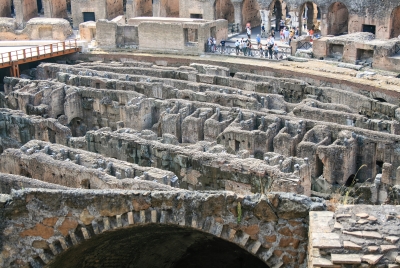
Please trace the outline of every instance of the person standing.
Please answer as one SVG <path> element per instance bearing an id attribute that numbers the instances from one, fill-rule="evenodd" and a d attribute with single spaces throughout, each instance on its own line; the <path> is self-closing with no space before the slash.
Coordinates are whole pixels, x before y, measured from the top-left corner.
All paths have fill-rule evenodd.
<path id="1" fill-rule="evenodd" d="M 274 42 L 271 36 L 270 36 L 267 41 L 268 54 L 269 54 L 270 59 L 272 59 L 273 52 L 272 50 L 274 46 Z"/>
<path id="2" fill-rule="evenodd" d="M 252 56 L 252 51 L 251 53 L 252 46 L 251 41 L 249 38 L 247 41 L 247 52 L 248 56 Z"/>
<path id="3" fill-rule="evenodd" d="M 236 55 L 239 55 L 240 49 L 240 44 L 239 40 L 236 40 L 235 45 L 236 51 Z"/>
<path id="4" fill-rule="evenodd" d="M 242 51 L 243 51 L 243 55 L 246 56 L 247 48 L 247 44 L 246 39 L 245 41 L 242 37 L 241 43 Z"/>
<path id="5" fill-rule="evenodd" d="M 225 53 L 226 52 L 225 47 L 226 40 L 225 42 L 225 40 L 221 40 L 220 42 L 221 48 L 221 54 Z"/>
<path id="6" fill-rule="evenodd" d="M 277 61 L 278 59 L 279 48 L 277 44 L 276 45 L 275 43 L 273 48 L 274 50 L 273 55 L 274 53 L 274 57 Z"/>
<path id="7" fill-rule="evenodd" d="M 247 29 L 247 35 L 248 39 L 251 39 L 251 29 L 249 26 Z"/>
<path id="8" fill-rule="evenodd" d="M 264 24 L 262 24 L 261 29 L 261 37 L 264 37 L 265 39 L 265 28 Z"/>
<path id="9" fill-rule="evenodd" d="M 283 32 L 284 36 L 285 43 L 288 43 L 289 41 L 289 34 L 290 34 L 287 28 L 285 27 Z"/>
<path id="10" fill-rule="evenodd" d="M 260 57 L 261 59 L 264 53 L 263 48 L 261 42 L 258 44 L 258 48 L 260 53 Z"/>
<path id="11" fill-rule="evenodd" d="M 208 40 L 207 46 L 208 45 L 207 51 L 210 52 L 212 52 L 212 49 L 213 41 L 211 36 Z"/>
<path id="12" fill-rule="evenodd" d="M 310 34 L 312 40 L 314 37 L 314 31 L 312 27 L 309 31 L 309 36 Z"/>
<path id="13" fill-rule="evenodd" d="M 213 39 L 213 46 L 212 44 L 213 48 L 213 52 L 216 52 L 217 42 L 214 36 Z"/>
<path id="14" fill-rule="evenodd" d="M 295 32 L 293 27 L 290 31 L 289 36 L 289 47 L 291 44 L 292 39 L 294 39 L 294 34 Z"/>
<path id="15" fill-rule="evenodd" d="M 256 38 L 257 46 L 259 46 L 261 42 L 261 38 L 259 34 L 257 34 Z"/>
<path id="16" fill-rule="evenodd" d="M 280 30 L 284 30 L 283 29 L 285 25 L 285 22 L 282 18 L 280 21 Z"/>

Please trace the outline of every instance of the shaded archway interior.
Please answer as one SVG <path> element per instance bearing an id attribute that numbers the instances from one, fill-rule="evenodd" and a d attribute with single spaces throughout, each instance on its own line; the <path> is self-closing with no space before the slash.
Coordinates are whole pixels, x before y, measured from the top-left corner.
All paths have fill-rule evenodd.
<path id="1" fill-rule="evenodd" d="M 170 225 L 151 224 L 112 231 L 101 234 L 83 242 L 77 246 L 72 247 L 56 257 L 54 261 L 46 266 L 55 268 L 58 267 L 68 268 L 85 267 L 100 267 L 104 268 L 111 267 L 145 267 L 186 268 L 190 267 L 197 268 L 203 267 L 228 268 L 250 267 L 254 268 L 269 267 L 260 260 L 235 244 L 201 231 L 193 229 Z"/>
<path id="2" fill-rule="evenodd" d="M 329 7 L 328 18 L 328 34 L 331 35 L 337 35 L 344 34 L 348 32 L 348 28 L 349 14 L 347 7 L 343 3 L 339 2 L 335 2 Z"/>
<path id="3" fill-rule="evenodd" d="M 391 30 L 391 36 L 389 37 L 394 38 L 400 36 L 400 6 L 399 6 L 392 11 L 391 20 L 391 25 L 392 29 Z"/>
<path id="4" fill-rule="evenodd" d="M 224 19 L 228 21 L 229 23 L 233 23 L 235 18 L 234 15 L 234 7 L 230 0 L 216 0 L 215 3 L 214 9 L 215 11 L 215 19 Z"/>

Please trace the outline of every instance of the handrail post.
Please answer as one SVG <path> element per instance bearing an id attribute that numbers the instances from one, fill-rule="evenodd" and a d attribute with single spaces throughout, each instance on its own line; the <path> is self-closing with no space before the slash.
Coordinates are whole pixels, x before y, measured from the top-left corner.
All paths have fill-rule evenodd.
<path id="1" fill-rule="evenodd" d="M 9 63 L 10 62 L 12 61 L 11 55 L 11 52 L 8 52 Z"/>
<path id="2" fill-rule="evenodd" d="M 75 48 L 77 48 L 77 39 L 75 39 Z"/>
<path id="3" fill-rule="evenodd" d="M 65 51 L 66 45 L 65 46 L 65 41 L 62 43 L 63 47 L 63 51 Z"/>
<path id="4" fill-rule="evenodd" d="M 40 53 L 39 50 L 40 52 L 39 47 L 38 45 L 36 49 L 37 49 L 37 57 L 39 58 Z"/>
<path id="5" fill-rule="evenodd" d="M 26 60 L 26 52 L 24 48 L 23 51 L 23 60 Z"/>
<path id="6" fill-rule="evenodd" d="M 50 44 L 50 52 L 52 55 L 53 51 L 53 44 Z"/>

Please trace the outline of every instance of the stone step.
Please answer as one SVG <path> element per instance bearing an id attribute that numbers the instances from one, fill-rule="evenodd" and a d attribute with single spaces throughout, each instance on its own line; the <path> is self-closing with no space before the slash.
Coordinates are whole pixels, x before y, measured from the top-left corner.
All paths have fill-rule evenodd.
<path id="1" fill-rule="evenodd" d="M 331 258 L 333 263 L 336 264 L 359 264 L 361 263 L 361 259 L 359 255 L 357 254 L 331 254 Z"/>

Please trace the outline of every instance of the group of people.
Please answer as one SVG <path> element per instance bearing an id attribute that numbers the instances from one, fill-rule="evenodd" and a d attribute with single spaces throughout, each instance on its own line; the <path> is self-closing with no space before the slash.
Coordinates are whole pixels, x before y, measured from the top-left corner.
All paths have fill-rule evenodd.
<path id="1" fill-rule="evenodd" d="M 256 38 L 257 45 L 256 49 L 258 49 L 260 53 L 260 56 L 263 57 L 273 59 L 273 58 L 278 59 L 278 55 L 279 49 L 278 44 L 277 44 L 272 36 L 268 37 L 266 44 L 263 46 L 260 35 L 258 34 Z M 245 39 L 243 38 L 240 40 L 236 40 L 235 44 L 236 54 L 237 55 L 238 55 L 242 52 L 244 56 L 255 56 L 252 53 L 253 46 L 250 38 Z"/>
<path id="2" fill-rule="evenodd" d="M 299 35 L 299 31 L 298 27 L 293 27 L 291 28 L 287 26 L 284 26 L 280 31 L 280 40 L 286 44 L 290 45 L 292 40 L 298 37 Z"/>

